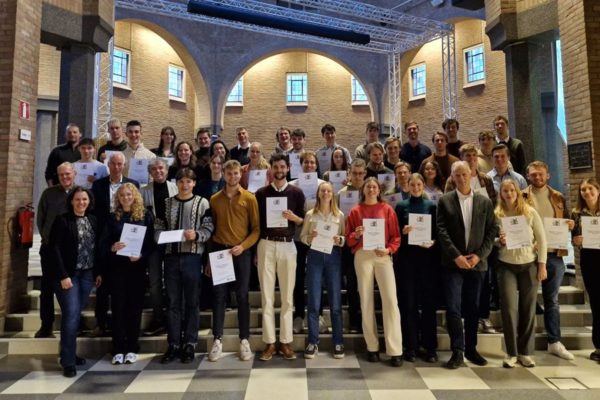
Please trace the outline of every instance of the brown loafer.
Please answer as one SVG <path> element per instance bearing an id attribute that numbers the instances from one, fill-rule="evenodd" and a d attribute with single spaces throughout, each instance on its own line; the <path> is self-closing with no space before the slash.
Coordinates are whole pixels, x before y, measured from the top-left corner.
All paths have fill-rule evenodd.
<path id="1" fill-rule="evenodd" d="M 296 354 L 290 345 L 286 343 L 282 343 L 279 350 L 280 354 L 282 354 L 284 358 L 288 360 L 292 360 L 296 359 Z"/>
<path id="2" fill-rule="evenodd" d="M 274 343 L 270 343 L 272 344 L 267 344 L 261 355 L 259 359 L 263 361 L 268 361 L 272 359 L 273 354 L 277 353 L 276 352 L 276 347 Z"/>

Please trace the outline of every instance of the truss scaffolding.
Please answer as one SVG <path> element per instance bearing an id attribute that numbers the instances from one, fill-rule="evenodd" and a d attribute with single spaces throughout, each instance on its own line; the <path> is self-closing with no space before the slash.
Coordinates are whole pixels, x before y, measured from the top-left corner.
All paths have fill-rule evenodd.
<path id="1" fill-rule="evenodd" d="M 100 141 L 104 141 L 108 139 L 108 123 L 112 116 L 113 90 L 113 81 L 112 79 L 114 38 L 111 38 L 108 45 L 108 49 L 107 53 L 96 53 L 95 58 L 94 107 L 93 127 L 94 127 L 93 137 Z"/>
<path id="2" fill-rule="evenodd" d="M 116 7 L 227 27 L 345 48 L 388 55 L 388 87 L 389 91 L 388 114 L 391 135 L 401 137 L 401 81 L 400 58 L 402 53 L 436 39 L 441 39 L 443 60 L 443 116 L 456 116 L 456 83 L 453 26 L 436 20 L 420 17 L 353 0 L 288 0 L 288 3 L 298 4 L 306 7 L 304 11 L 278 6 L 270 2 L 255 0 L 201 0 L 206 4 L 288 19 L 295 22 L 302 22 L 365 34 L 371 36 L 371 42 L 365 45 L 245 23 L 188 12 L 186 0 L 115 0 Z"/>

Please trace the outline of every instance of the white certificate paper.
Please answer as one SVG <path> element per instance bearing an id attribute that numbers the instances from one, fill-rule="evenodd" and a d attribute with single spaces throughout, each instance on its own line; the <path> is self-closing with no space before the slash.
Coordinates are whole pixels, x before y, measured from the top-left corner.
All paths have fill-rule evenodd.
<path id="1" fill-rule="evenodd" d="M 317 153 L 317 157 L 319 165 L 319 169 L 322 175 L 325 172 L 330 170 L 331 154 L 332 153 L 331 149 L 327 149 L 325 150 L 319 150 Z"/>
<path id="2" fill-rule="evenodd" d="M 409 213 L 409 218 L 408 223 L 412 228 L 408 235 L 408 245 L 426 245 L 432 243 L 431 236 L 431 228 L 432 216 L 429 214 L 421 214 Z"/>
<path id="3" fill-rule="evenodd" d="M 339 229 L 339 224 L 328 222 L 321 221 L 317 221 L 316 227 L 317 235 L 316 237 L 312 239 L 311 245 L 311 249 L 327 254 L 331 254 L 333 247 L 333 239 Z"/>
<path id="4" fill-rule="evenodd" d="M 289 221 L 285 218 L 284 218 L 282 213 L 287 210 L 287 197 L 266 197 L 266 218 L 267 228 L 287 228 Z"/>
<path id="5" fill-rule="evenodd" d="M 581 224 L 583 240 L 582 247 L 592 249 L 600 249 L 600 217 L 595 217 L 581 216 Z"/>
<path id="6" fill-rule="evenodd" d="M 232 255 L 229 250 L 218 251 L 209 253 L 210 267 L 213 284 L 213 286 L 225 283 L 232 282 L 236 280 L 233 261 Z"/>
<path id="7" fill-rule="evenodd" d="M 318 177 L 316 172 L 309 173 L 301 173 L 298 178 L 297 182 L 298 186 L 303 192 L 306 200 L 316 200 L 317 195 L 318 183 Z"/>
<path id="8" fill-rule="evenodd" d="M 125 247 L 117 252 L 116 254 L 121 256 L 134 257 L 140 257 L 142 248 L 147 227 L 133 224 L 125 223 L 120 237 L 120 242 L 125 243 Z"/>
<path id="9" fill-rule="evenodd" d="M 568 219 L 548 218 L 544 218 L 544 227 L 547 243 L 547 247 L 550 249 L 568 249 L 568 246 L 570 238 L 568 227 Z"/>
<path id="10" fill-rule="evenodd" d="M 340 209 L 346 217 L 349 215 L 351 209 L 358 204 L 359 200 L 359 190 L 347 190 L 340 193 L 339 196 L 339 203 Z"/>
<path id="11" fill-rule="evenodd" d="M 250 170 L 248 177 L 248 189 L 251 193 L 255 193 L 259 189 L 266 185 L 267 169 L 261 170 Z"/>
<path id="12" fill-rule="evenodd" d="M 184 231 L 182 228 L 181 230 L 177 230 L 165 231 L 161 232 L 158 239 L 158 244 L 174 243 L 179 242 L 183 242 L 184 240 Z"/>
<path id="13" fill-rule="evenodd" d="M 75 185 L 80 186 L 86 188 L 91 188 L 92 183 L 88 181 L 88 177 L 95 175 L 96 169 L 95 164 L 86 162 L 79 163 L 81 162 L 72 163 L 76 172 L 75 179 Z"/>
<path id="14" fill-rule="evenodd" d="M 501 218 L 502 228 L 506 235 L 506 246 L 508 250 L 530 247 L 532 244 L 532 239 L 530 235 L 530 229 L 525 216 L 521 215 L 519 216 L 505 217 Z"/>
<path id="15" fill-rule="evenodd" d="M 137 181 L 141 185 L 148 184 L 149 180 L 148 166 L 149 160 L 145 159 L 131 159 L 129 169 L 128 176 L 129 178 Z"/>
<path id="16" fill-rule="evenodd" d="M 343 187 L 345 183 L 343 182 L 347 180 L 347 172 L 345 171 L 330 171 L 329 174 L 329 181 L 332 185 L 335 193 L 339 192 Z"/>
<path id="17" fill-rule="evenodd" d="M 381 193 L 385 193 L 394 189 L 395 185 L 395 175 L 392 173 L 386 173 L 384 174 L 378 174 L 378 180 L 382 187 Z"/>
<path id="18" fill-rule="evenodd" d="M 382 199 L 394 208 L 396 207 L 397 203 L 401 201 L 402 199 L 402 194 L 400 193 L 393 193 L 391 194 L 382 196 Z"/>
<path id="19" fill-rule="evenodd" d="M 292 179 L 297 179 L 300 174 L 302 173 L 302 169 L 300 161 L 300 153 L 293 153 L 293 152 L 288 154 L 289 158 L 290 166 L 290 175 Z"/>
<path id="20" fill-rule="evenodd" d="M 363 219 L 363 224 L 364 230 L 363 237 L 363 249 L 368 250 L 385 249 L 385 219 L 381 218 L 382 219 Z"/>

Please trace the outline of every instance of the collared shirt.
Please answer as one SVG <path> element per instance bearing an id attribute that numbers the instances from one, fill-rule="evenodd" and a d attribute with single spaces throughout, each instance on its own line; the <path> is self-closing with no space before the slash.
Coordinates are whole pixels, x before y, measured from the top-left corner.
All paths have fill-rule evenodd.
<path id="1" fill-rule="evenodd" d="M 340 211 L 339 215 L 336 216 L 331 212 L 326 215 L 315 209 L 310 209 L 306 214 L 302 227 L 300 238 L 302 242 L 310 246 L 308 239 L 308 237 L 317 226 L 318 221 L 337 224 L 338 228 L 334 236 L 340 237 L 342 241 L 333 243 L 336 246 L 343 247 L 345 240 L 345 219 L 344 214 Z"/>
<path id="2" fill-rule="evenodd" d="M 473 201 L 474 194 L 473 190 L 470 190 L 469 194 L 465 195 L 458 190 L 456 191 L 461 209 L 465 231 L 465 243 L 468 248 L 471 227 L 472 223 Z"/>
<path id="3" fill-rule="evenodd" d="M 499 194 L 500 188 L 501 183 L 506 179 L 513 179 L 518 183 L 520 190 L 524 190 L 528 186 L 526 181 L 524 177 L 510 168 L 509 167 L 504 175 L 499 175 L 495 168 L 486 174 L 492 179 L 495 191 Z"/>
<path id="4" fill-rule="evenodd" d="M 119 188 L 122 184 L 123 180 L 123 176 L 121 176 L 119 182 L 115 183 L 114 183 L 109 179 L 109 191 L 110 207 L 110 211 L 114 213 L 114 198 Z"/>
<path id="5" fill-rule="evenodd" d="M 214 242 L 226 246 L 233 246 L 240 245 L 246 250 L 253 246 L 257 241 L 259 237 L 260 231 L 258 209 L 257 201 L 253 194 L 240 187 L 238 191 L 230 199 L 223 189 L 211 197 L 210 201 L 215 229 L 213 237 Z"/>

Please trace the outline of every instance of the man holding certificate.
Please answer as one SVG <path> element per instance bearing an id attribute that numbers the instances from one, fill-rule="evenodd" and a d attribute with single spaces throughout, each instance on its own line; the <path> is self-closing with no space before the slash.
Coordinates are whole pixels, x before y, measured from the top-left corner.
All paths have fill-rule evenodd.
<path id="1" fill-rule="evenodd" d="M 596 178 L 587 178 L 580 181 L 576 206 L 572 213 L 575 224 L 573 232 L 573 245 L 580 246 L 580 266 L 585 287 L 588 293 L 593 322 L 592 329 L 592 339 L 595 351 L 590 354 L 590 359 L 600 362 L 600 291 L 598 287 L 600 280 L 600 270 L 598 263 L 600 256 L 600 186 Z"/>
<path id="2" fill-rule="evenodd" d="M 229 160 L 223 166 L 225 183 L 225 187 L 210 198 L 210 202 L 215 228 L 212 251 L 220 251 L 227 250 L 232 256 L 235 275 L 235 282 L 216 284 L 213 289 L 214 298 L 213 307 L 213 331 L 214 339 L 211 351 L 208 356 L 209 361 L 216 361 L 221 357 L 226 300 L 230 287 L 235 290 L 238 309 L 238 321 L 240 344 L 239 358 L 243 361 L 249 361 L 253 356 L 248 340 L 250 336 L 250 308 L 248 298 L 248 290 L 251 271 L 251 248 L 258 240 L 260 231 L 257 200 L 251 193 L 240 186 L 241 172 L 241 164 L 236 160 Z M 214 280 L 219 270 L 211 267 L 211 274 Z"/>
<path id="3" fill-rule="evenodd" d="M 464 364 L 464 357 L 477 365 L 486 365 L 487 361 L 476 351 L 479 314 L 479 301 L 481 285 L 487 268 L 487 258 L 491 251 L 496 235 L 497 229 L 495 223 L 492 203 L 489 199 L 473 191 L 470 186 L 471 170 L 468 163 L 460 160 L 452 164 L 451 175 L 456 185 L 456 189 L 443 195 L 438 202 L 438 212 L 437 216 L 438 238 L 441 248 L 445 287 L 447 327 L 451 343 L 452 356 L 445 366 L 450 369 L 456 369 Z M 463 315 L 465 321 L 463 330 Z"/>
<path id="4" fill-rule="evenodd" d="M 262 339 L 266 346 L 261 355 L 260 360 L 265 361 L 270 360 L 276 351 L 275 312 L 274 314 L 275 286 L 276 277 L 278 278 L 281 295 L 280 334 L 280 351 L 286 359 L 295 359 L 296 355 L 292 347 L 293 337 L 292 319 L 293 313 L 293 293 L 295 281 L 296 259 L 296 248 L 293 241 L 296 228 L 303 223 L 305 197 L 300 189 L 287 183 L 286 177 L 289 170 L 289 160 L 286 154 L 273 154 L 270 161 L 274 181 L 271 184 L 259 189 L 256 194 L 259 209 L 260 227 L 260 239 L 257 250 L 258 270 L 261 292 L 263 318 L 262 322 L 263 332 Z"/>
<path id="5" fill-rule="evenodd" d="M 397 251 L 400 244 L 400 235 L 398 222 L 394 210 L 381 199 L 381 186 L 376 177 L 371 177 L 366 179 L 361 189 L 360 203 L 351 210 L 346 222 L 346 240 L 355 255 L 355 267 L 357 276 L 362 315 L 362 327 L 367 347 L 369 362 L 379 362 L 379 341 L 374 309 L 374 279 L 376 279 L 381 297 L 385 340 L 387 354 L 391 357 L 390 362 L 392 366 L 397 367 L 402 366 L 402 336 L 400 328 L 400 319 L 392 259 L 392 255 Z"/>
<path id="6" fill-rule="evenodd" d="M 544 222 L 548 244 L 548 249 L 546 265 L 547 277 L 542 283 L 542 292 L 544 304 L 544 324 L 548 339 L 548 352 L 566 360 L 573 360 L 574 356 L 569 352 L 561 342 L 559 291 L 566 268 L 562 257 L 568 254 L 569 233 L 574 227 L 574 222 L 570 217 L 566 205 L 566 201 L 563 195 L 548 185 L 550 177 L 548 165 L 541 161 L 533 161 L 527 168 L 527 175 L 530 185 L 523 192 L 524 200 L 537 211 Z"/>
<path id="7" fill-rule="evenodd" d="M 542 220 L 534 208 L 525 203 L 517 182 L 508 178 L 500 184 L 499 203 L 495 211 L 497 221 L 501 225 L 499 239 L 500 246 L 496 271 L 498 278 L 504 336 L 507 356 L 503 362 L 504 368 L 513 368 L 517 362 L 528 368 L 536 366 L 533 358 L 535 334 L 535 311 L 538 288 L 541 281 L 545 280 L 547 275 L 546 268 L 547 246 Z"/>
<path id="8" fill-rule="evenodd" d="M 140 122 L 136 120 L 131 120 L 126 124 L 127 148 L 123 151 L 129 168 L 125 176 L 133 175 L 130 178 L 135 180 L 137 178 L 141 179 L 140 183 L 147 184 L 149 175 L 147 169 L 148 161 L 143 161 L 139 164 L 133 160 L 152 160 L 157 156 L 145 147 L 142 142 L 142 127 Z"/>
<path id="9" fill-rule="evenodd" d="M 109 290 L 112 297 L 113 345 L 113 365 L 136 363 L 139 349 L 138 340 L 139 336 L 145 289 L 145 277 L 148 257 L 153 247 L 153 217 L 151 212 L 145 209 L 142 197 L 137 188 L 132 183 L 125 183 L 119 187 L 116 194 L 114 211 L 110 216 L 102 232 L 100 242 L 100 252 L 104 267 L 111 277 Z M 105 276 L 105 271 L 101 271 L 101 275 Z"/>

